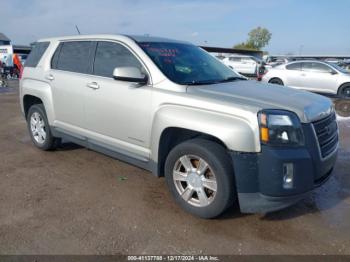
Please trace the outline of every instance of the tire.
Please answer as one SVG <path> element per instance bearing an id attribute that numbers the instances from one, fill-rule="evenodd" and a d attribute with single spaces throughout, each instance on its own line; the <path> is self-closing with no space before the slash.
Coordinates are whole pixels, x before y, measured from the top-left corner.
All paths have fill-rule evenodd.
<path id="1" fill-rule="evenodd" d="M 170 191 L 176 202 L 186 211 L 196 216 L 207 219 L 216 217 L 223 213 L 227 208 L 234 204 L 236 193 L 234 179 L 234 174 L 231 160 L 225 149 L 220 145 L 211 141 L 202 139 L 195 139 L 181 143 L 173 148 L 167 157 L 165 165 L 165 178 Z M 193 169 L 192 172 L 186 172 L 185 165 L 198 169 Z M 204 186 L 201 182 L 206 181 Z M 205 168 L 207 163 L 207 170 Z"/>
<path id="2" fill-rule="evenodd" d="M 336 101 L 334 101 L 335 107 L 335 111 L 336 109 L 337 115 L 338 115 L 342 117 L 350 117 L 350 100 L 340 99 Z"/>
<path id="3" fill-rule="evenodd" d="M 270 84 L 274 84 L 284 86 L 284 85 L 283 81 L 279 78 L 272 78 L 269 82 Z"/>
<path id="4" fill-rule="evenodd" d="M 47 151 L 56 149 L 59 144 L 60 139 L 53 136 L 50 129 L 45 110 L 44 106 L 41 104 L 36 104 L 31 106 L 28 112 L 27 119 L 27 125 L 30 136 L 33 143 L 36 147 L 42 150 Z"/>
<path id="5" fill-rule="evenodd" d="M 343 84 L 338 90 L 338 96 L 342 98 L 345 98 L 350 99 L 350 83 L 346 83 L 348 84 Z"/>

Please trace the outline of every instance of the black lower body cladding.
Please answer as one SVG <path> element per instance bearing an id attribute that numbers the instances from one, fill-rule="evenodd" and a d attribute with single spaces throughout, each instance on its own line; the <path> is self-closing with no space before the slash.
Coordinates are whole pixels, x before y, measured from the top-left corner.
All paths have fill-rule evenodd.
<path id="1" fill-rule="evenodd" d="M 314 131 L 311 125 L 303 126 L 305 138 L 305 146 L 296 148 L 283 148 L 263 146 L 260 153 L 245 153 L 231 152 L 231 156 L 234 166 L 236 184 L 240 208 L 242 213 L 265 213 L 275 211 L 289 206 L 304 198 L 307 194 L 327 181 L 331 174 L 337 157 L 337 150 L 334 151 L 325 158 L 322 158 Z M 285 186 L 286 166 L 292 166 L 288 172 L 292 174 L 292 181 L 291 186 Z"/>

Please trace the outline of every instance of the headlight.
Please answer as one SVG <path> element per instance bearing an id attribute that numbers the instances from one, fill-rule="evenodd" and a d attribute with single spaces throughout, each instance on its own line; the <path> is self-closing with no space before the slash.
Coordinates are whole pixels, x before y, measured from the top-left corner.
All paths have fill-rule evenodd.
<path id="1" fill-rule="evenodd" d="M 286 111 L 276 110 L 264 110 L 258 113 L 260 129 L 260 138 L 262 143 L 264 144 L 276 146 L 286 145 L 293 146 L 299 146 L 304 145 L 304 138 L 303 133 L 299 119 L 294 113 Z"/>

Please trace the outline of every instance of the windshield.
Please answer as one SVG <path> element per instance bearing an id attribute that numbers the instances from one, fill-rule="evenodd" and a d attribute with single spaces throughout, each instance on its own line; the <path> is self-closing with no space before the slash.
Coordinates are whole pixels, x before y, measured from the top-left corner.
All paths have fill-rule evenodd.
<path id="1" fill-rule="evenodd" d="M 338 64 L 327 62 L 327 64 L 339 71 L 343 73 L 350 74 L 350 72 L 346 69 L 337 65 Z"/>
<path id="2" fill-rule="evenodd" d="M 147 54 L 164 74 L 173 82 L 184 85 L 192 85 L 211 84 L 237 80 L 238 79 L 244 79 L 205 51 L 198 47 L 190 44 L 177 43 L 155 42 L 142 42 L 138 44 Z"/>

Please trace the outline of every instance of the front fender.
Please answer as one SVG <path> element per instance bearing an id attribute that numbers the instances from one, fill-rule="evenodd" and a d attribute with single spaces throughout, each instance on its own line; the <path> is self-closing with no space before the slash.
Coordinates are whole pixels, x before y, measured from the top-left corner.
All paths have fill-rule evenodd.
<path id="1" fill-rule="evenodd" d="M 151 142 L 151 157 L 156 163 L 158 159 L 159 142 L 163 131 L 170 127 L 182 128 L 207 134 L 215 137 L 224 143 L 229 150 L 241 152 L 260 152 L 259 129 L 256 114 L 248 112 L 243 116 L 236 116 L 208 110 L 195 108 L 187 106 L 171 105 L 163 105 L 156 113 L 153 121 Z"/>

